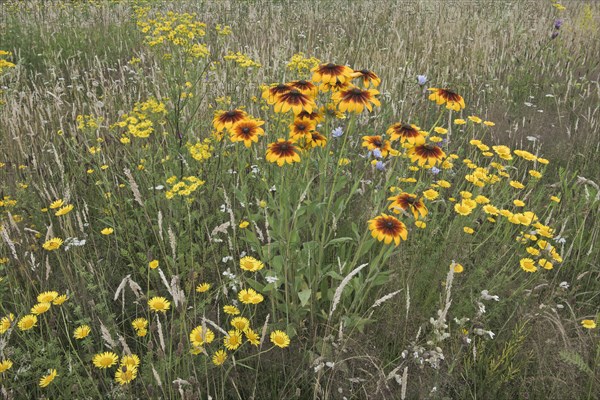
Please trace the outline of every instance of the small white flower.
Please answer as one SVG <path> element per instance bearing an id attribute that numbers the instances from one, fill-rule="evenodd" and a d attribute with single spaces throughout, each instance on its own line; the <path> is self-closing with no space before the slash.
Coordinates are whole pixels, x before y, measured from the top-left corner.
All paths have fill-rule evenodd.
<path id="1" fill-rule="evenodd" d="M 275 276 L 269 276 L 265 277 L 266 281 L 271 284 L 274 283 L 278 281 L 278 278 Z"/>
<path id="2" fill-rule="evenodd" d="M 481 293 L 481 298 L 484 300 L 492 300 L 499 301 L 499 296 L 495 295 L 490 295 L 488 291 L 489 290 L 483 290 Z"/>
<path id="3" fill-rule="evenodd" d="M 571 286 L 565 281 L 564 281 L 559 284 L 560 289 L 561 288 L 566 290 Z"/>
<path id="4" fill-rule="evenodd" d="M 228 261 L 232 261 L 233 259 L 233 257 L 231 256 L 227 256 L 223 257 L 222 261 L 223 263 L 227 263 Z"/>

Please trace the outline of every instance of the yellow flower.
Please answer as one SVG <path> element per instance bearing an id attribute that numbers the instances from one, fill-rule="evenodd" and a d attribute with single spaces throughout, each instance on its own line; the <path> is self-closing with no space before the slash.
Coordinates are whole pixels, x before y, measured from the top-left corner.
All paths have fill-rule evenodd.
<path id="1" fill-rule="evenodd" d="M 539 171 L 533 170 L 529 170 L 528 172 L 530 176 L 534 177 L 533 178 L 539 179 L 543 176 L 542 175 Z"/>
<path id="2" fill-rule="evenodd" d="M 555 196 L 551 196 L 550 199 L 552 201 L 558 203 L 560 203 L 561 199 L 559 197 Z"/>
<path id="3" fill-rule="evenodd" d="M 252 345 L 257 346 L 260 344 L 260 335 L 249 328 L 247 328 L 244 332 L 246 338 Z"/>
<path id="4" fill-rule="evenodd" d="M 0 362 L 0 373 L 3 373 L 12 367 L 13 363 L 11 360 L 3 360 L 5 361 Z"/>
<path id="5" fill-rule="evenodd" d="M 223 308 L 224 312 L 227 314 L 232 315 L 236 315 L 240 314 L 240 310 L 235 306 L 231 305 L 225 305 Z"/>
<path id="6" fill-rule="evenodd" d="M 512 180 L 514 181 L 510 181 L 509 185 L 517 189 L 523 189 L 525 187 L 522 183 Z"/>
<path id="7" fill-rule="evenodd" d="M 131 367 L 124 365 L 117 369 L 115 376 L 115 381 L 121 385 L 127 384 L 134 380 L 137 376 L 138 371 L 137 367 Z"/>
<path id="8" fill-rule="evenodd" d="M 3 317 L 0 321 L 0 334 L 4 334 L 11 326 L 14 321 L 14 314 L 11 313 L 7 316 Z"/>
<path id="9" fill-rule="evenodd" d="M 457 263 L 453 261 L 450 266 L 454 271 L 454 273 L 458 273 L 458 274 L 463 272 L 464 271 L 464 267 L 459 263 Z"/>
<path id="10" fill-rule="evenodd" d="M 157 260 L 153 260 L 151 261 L 150 261 L 148 265 L 150 269 L 154 269 L 158 268 L 159 264 L 159 261 Z"/>
<path id="11" fill-rule="evenodd" d="M 487 126 L 491 127 L 495 126 L 495 123 L 491 121 L 483 121 L 483 124 Z"/>
<path id="12" fill-rule="evenodd" d="M 19 320 L 18 325 L 19 329 L 23 331 L 29 330 L 37 325 L 38 320 L 36 315 L 31 315 L 31 314 L 23 317 Z"/>
<path id="13" fill-rule="evenodd" d="M 482 121 L 479 117 L 475 116 L 468 116 L 468 119 L 475 123 L 480 124 Z"/>
<path id="14" fill-rule="evenodd" d="M 107 227 L 101 230 L 101 234 L 105 235 L 109 235 L 113 233 L 114 231 L 114 229 L 109 227 Z"/>
<path id="15" fill-rule="evenodd" d="M 274 331 L 270 334 L 270 341 L 276 346 L 281 348 L 285 348 L 289 346 L 290 342 L 290 338 L 289 337 L 285 332 L 278 330 Z"/>
<path id="16" fill-rule="evenodd" d="M 47 291 L 42 293 L 41 293 L 37 296 L 37 300 L 40 304 L 41 303 L 51 302 L 58 297 L 58 292 L 54 291 Z"/>
<path id="17" fill-rule="evenodd" d="M 250 322 L 247 318 L 243 317 L 235 317 L 230 322 L 232 326 L 238 330 L 243 332 L 250 327 Z"/>
<path id="18" fill-rule="evenodd" d="M 60 208 L 64 204 L 63 200 L 59 199 L 56 200 L 50 204 L 49 208 L 52 209 Z"/>
<path id="19" fill-rule="evenodd" d="M 241 290 L 238 294 L 238 299 L 244 304 L 258 304 L 264 300 L 263 296 L 252 289 L 243 289 L 245 290 Z"/>
<path id="20" fill-rule="evenodd" d="M 440 194 L 436 191 L 432 189 L 429 189 L 425 191 L 424 190 L 423 195 L 424 197 L 429 200 L 435 200 L 439 195 Z"/>
<path id="21" fill-rule="evenodd" d="M 191 331 L 190 336 L 190 342 L 196 347 L 200 347 L 205 344 L 209 344 L 214 340 L 215 336 L 213 331 L 207 328 L 205 332 L 203 326 L 197 326 Z"/>
<path id="22" fill-rule="evenodd" d="M 455 119 L 454 122 L 454 124 L 459 125 L 467 124 L 465 123 L 467 122 L 463 119 Z"/>
<path id="23" fill-rule="evenodd" d="M 68 296 L 65 294 L 64 294 L 56 297 L 52 302 L 53 305 L 61 306 L 66 300 L 68 300 Z"/>
<path id="24" fill-rule="evenodd" d="M 38 315 L 42 314 L 49 310 L 51 306 L 51 303 L 47 302 L 42 302 L 44 303 L 39 303 L 35 305 L 32 307 L 30 312 L 33 314 Z"/>
<path id="25" fill-rule="evenodd" d="M 93 363 L 97 368 L 104 369 L 111 367 L 117 363 L 118 359 L 117 353 L 109 352 L 100 353 L 95 355 L 93 359 Z"/>
<path id="26" fill-rule="evenodd" d="M 470 214 L 474 210 L 472 209 L 474 208 L 470 207 L 463 202 L 455 204 L 454 208 L 455 212 L 463 216 L 466 216 Z"/>
<path id="27" fill-rule="evenodd" d="M 472 234 L 474 233 L 474 229 L 473 229 L 469 227 L 465 226 L 464 228 L 463 226 L 463 231 L 468 234 Z"/>
<path id="28" fill-rule="evenodd" d="M 244 220 L 245 221 L 243 221 L 239 224 L 239 228 L 244 229 L 249 226 L 249 222 Z"/>
<path id="29" fill-rule="evenodd" d="M 536 268 L 535 263 L 532 259 L 528 258 L 524 258 L 520 260 L 520 265 L 523 270 L 527 272 L 536 272 L 537 270 L 537 266 Z"/>
<path id="30" fill-rule="evenodd" d="M 138 356 L 134 354 L 130 354 L 132 355 L 127 355 L 122 357 L 120 364 L 121 366 L 125 366 L 129 368 L 137 368 L 140 364 L 140 360 Z"/>
<path id="31" fill-rule="evenodd" d="M 254 258 L 249 256 L 244 256 L 240 261 L 240 268 L 246 271 L 255 272 L 261 270 L 264 266 L 264 264 L 260 261 Z"/>
<path id="32" fill-rule="evenodd" d="M 51 369 L 48 374 L 42 377 L 39 382 L 39 386 L 43 388 L 48 386 L 55 378 L 58 374 L 56 369 Z"/>
<path id="33" fill-rule="evenodd" d="M 582 326 L 587 329 L 593 329 L 597 326 L 595 320 L 585 319 L 581 321 Z"/>
<path id="34" fill-rule="evenodd" d="M 434 130 L 436 133 L 441 134 L 445 134 L 449 131 L 448 130 L 442 127 L 435 127 Z"/>
<path id="35" fill-rule="evenodd" d="M 421 229 L 427 228 L 426 227 L 426 223 L 424 221 L 418 220 L 416 221 L 415 222 L 415 226 L 416 226 Z"/>
<path id="36" fill-rule="evenodd" d="M 211 286 L 210 283 L 203 282 L 205 283 L 202 283 L 196 287 L 196 291 L 199 293 L 203 293 L 208 291 L 209 290 Z"/>
<path id="37" fill-rule="evenodd" d="M 152 297 L 148 302 L 151 311 L 160 312 L 166 313 L 166 312 L 170 307 L 170 303 L 166 298 L 162 297 Z"/>
<path id="38" fill-rule="evenodd" d="M 438 180 L 437 183 L 438 186 L 444 188 L 450 188 L 451 186 L 451 185 L 448 181 L 442 180 Z"/>
<path id="39" fill-rule="evenodd" d="M 549 270 L 553 269 L 553 263 L 549 261 L 546 259 L 542 259 L 538 260 L 538 265 L 539 265 L 543 268 Z"/>
<path id="40" fill-rule="evenodd" d="M 63 207 L 62 207 L 55 212 L 55 216 L 62 216 L 67 214 L 71 211 L 73 210 L 74 206 L 71 204 Z"/>
<path id="41" fill-rule="evenodd" d="M 74 330 L 73 335 L 75 339 L 80 340 L 84 339 L 86 337 L 90 334 L 91 330 L 91 328 L 87 325 L 81 325 Z"/>
<path id="42" fill-rule="evenodd" d="M 227 355 L 226 351 L 221 349 L 216 352 L 215 353 L 212 358 L 212 361 L 214 365 L 218 366 L 223 365 L 227 358 Z"/>
<path id="43" fill-rule="evenodd" d="M 42 246 L 45 250 L 50 251 L 57 250 L 63 244 L 63 240 L 59 238 L 52 238 L 44 243 Z"/>
<path id="44" fill-rule="evenodd" d="M 516 198 L 513 202 L 514 205 L 518 207 L 522 207 L 526 205 L 525 204 L 523 201 L 517 199 Z"/>
<path id="45" fill-rule="evenodd" d="M 234 350 L 238 348 L 243 342 L 242 332 L 238 330 L 230 330 L 227 335 L 223 340 L 224 346 L 229 350 Z"/>

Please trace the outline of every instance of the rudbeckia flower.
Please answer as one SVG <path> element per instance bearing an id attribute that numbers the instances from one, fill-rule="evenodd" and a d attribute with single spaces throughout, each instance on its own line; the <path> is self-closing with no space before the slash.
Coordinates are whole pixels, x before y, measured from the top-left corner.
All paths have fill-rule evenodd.
<path id="1" fill-rule="evenodd" d="M 352 69 L 346 66 L 333 64 L 332 62 L 327 64 L 322 64 L 315 67 L 310 71 L 313 72 L 312 80 L 313 82 L 334 83 L 337 81 L 344 82 L 352 79 L 352 75 L 354 72 Z"/>
<path id="2" fill-rule="evenodd" d="M 383 141 L 382 136 L 376 135 L 378 136 L 363 136 L 362 138 L 363 140 L 362 147 L 366 147 L 369 151 L 379 150 L 382 157 L 386 157 L 391 149 L 390 141 Z"/>
<path id="3" fill-rule="evenodd" d="M 302 80 L 296 80 L 298 81 L 293 81 L 286 84 L 291 88 L 293 88 L 298 90 L 302 93 L 309 96 L 313 97 L 317 96 L 319 88 L 311 82 L 310 81 Z"/>
<path id="4" fill-rule="evenodd" d="M 310 137 L 310 132 L 314 130 L 316 126 L 315 122 L 308 119 L 302 119 L 296 118 L 293 123 L 289 125 L 290 131 L 290 137 L 298 139 L 304 137 Z"/>
<path id="5" fill-rule="evenodd" d="M 293 88 L 288 84 L 273 84 L 262 92 L 262 98 L 266 100 L 268 104 L 274 104 L 277 100 L 277 96 L 281 94 L 289 92 Z"/>
<path id="6" fill-rule="evenodd" d="M 408 232 L 404 223 L 403 223 L 396 218 L 385 214 L 382 214 L 369 221 L 369 228 L 373 237 L 380 241 L 384 241 L 385 244 L 390 244 L 393 240 L 397 246 L 400 244 L 400 240 L 407 240 L 407 236 Z"/>
<path id="7" fill-rule="evenodd" d="M 313 148 L 318 146 L 323 147 L 325 147 L 327 140 L 327 138 L 323 135 L 318 132 L 314 131 L 310 133 L 310 138 L 307 139 L 306 143 L 308 148 Z"/>
<path id="8" fill-rule="evenodd" d="M 261 126 L 264 125 L 264 121 L 251 119 L 245 119 L 234 123 L 230 129 L 230 138 L 232 142 L 238 142 L 243 141 L 245 146 L 250 149 L 252 142 L 258 142 L 258 137 L 265 133 Z"/>
<path id="9" fill-rule="evenodd" d="M 367 69 L 360 70 L 356 70 L 350 75 L 354 78 L 362 78 L 364 88 L 368 88 L 372 84 L 374 88 L 380 85 L 381 80 L 374 72 Z"/>
<path id="10" fill-rule="evenodd" d="M 221 110 L 216 112 L 213 121 L 213 126 L 218 132 L 231 128 L 234 124 L 247 118 L 247 114 L 244 110 L 235 109 L 233 110 L 225 111 Z"/>
<path id="11" fill-rule="evenodd" d="M 400 213 L 400 209 L 403 210 L 412 212 L 415 219 L 418 219 L 420 214 L 422 218 L 427 215 L 428 211 L 422 199 L 418 199 L 416 195 L 407 193 L 402 193 L 388 198 L 388 200 L 392 200 L 392 202 L 388 208 L 392 210 L 395 213 Z"/>
<path id="12" fill-rule="evenodd" d="M 332 100 L 338 103 L 339 110 L 343 112 L 347 111 L 352 112 L 361 113 L 365 107 L 370 111 L 372 111 L 372 107 L 371 103 L 377 106 L 381 105 L 380 101 L 374 96 L 379 94 L 379 91 L 372 89 L 363 90 L 356 87 L 351 87 L 338 91 L 332 95 Z"/>
<path id="13" fill-rule="evenodd" d="M 421 132 L 419 127 L 413 124 L 402 123 L 400 122 L 392 125 L 387 129 L 386 133 L 389 135 L 392 142 L 400 139 L 401 143 L 407 142 L 413 144 L 421 144 L 425 142 L 425 136 Z"/>
<path id="14" fill-rule="evenodd" d="M 292 110 L 294 114 L 298 114 L 304 111 L 311 113 L 316 107 L 313 98 L 295 89 L 290 90 L 290 91 L 277 95 L 274 108 L 275 112 L 279 112 L 284 113 Z"/>
<path id="15" fill-rule="evenodd" d="M 436 164 L 441 162 L 446 155 L 441 148 L 437 146 L 430 143 L 426 143 L 424 144 L 420 144 L 416 146 L 411 148 L 407 153 L 410 158 L 412 162 L 418 162 L 418 165 L 421 166 L 427 164 L 431 166 L 435 166 Z"/>
<path id="16" fill-rule="evenodd" d="M 283 166 L 286 163 L 300 162 L 300 157 L 298 153 L 297 154 L 297 149 L 291 141 L 287 141 L 284 139 L 278 139 L 278 141 L 268 145 L 268 149 L 266 155 L 266 160 L 270 162 L 276 162 L 279 166 Z"/>
<path id="17" fill-rule="evenodd" d="M 455 111 L 459 111 L 465 107 L 464 99 L 459 95 L 453 91 L 448 89 L 432 88 L 427 89 L 433 92 L 429 95 L 429 99 L 436 102 L 439 105 L 446 103 L 446 108 Z"/>

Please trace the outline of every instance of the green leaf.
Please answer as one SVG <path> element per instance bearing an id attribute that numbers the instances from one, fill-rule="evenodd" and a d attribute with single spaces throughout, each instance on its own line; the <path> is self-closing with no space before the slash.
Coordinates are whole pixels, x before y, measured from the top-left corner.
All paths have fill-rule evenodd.
<path id="1" fill-rule="evenodd" d="M 303 307 L 307 305 L 309 300 L 311 296 L 311 289 L 306 289 L 304 290 L 303 290 L 298 293 L 298 298 L 299 296 L 301 306 Z"/>

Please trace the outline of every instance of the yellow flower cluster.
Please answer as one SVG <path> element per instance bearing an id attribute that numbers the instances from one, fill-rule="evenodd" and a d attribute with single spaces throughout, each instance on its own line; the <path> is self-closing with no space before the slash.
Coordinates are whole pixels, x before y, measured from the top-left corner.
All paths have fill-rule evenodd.
<path id="1" fill-rule="evenodd" d="M 300 52 L 293 55 L 287 65 L 287 69 L 298 73 L 299 76 L 308 76 L 311 70 L 316 67 L 321 63 L 320 59 L 313 57 L 307 58 L 303 52 Z"/>
<path id="2" fill-rule="evenodd" d="M 194 176 L 183 177 L 182 180 L 178 181 L 177 177 L 173 176 L 168 178 L 166 183 L 172 186 L 165 194 L 167 199 L 172 199 L 175 195 L 184 196 L 188 196 L 196 190 L 206 182 Z"/>
<path id="3" fill-rule="evenodd" d="M 11 199 L 11 197 L 9 196 L 5 196 L 1 199 L 0 200 L 0 207 L 10 208 L 15 206 L 17 204 L 17 200 Z"/>
<path id="4" fill-rule="evenodd" d="M 222 26 L 221 24 L 217 24 L 215 27 L 215 29 L 218 34 L 218 35 L 225 36 L 232 34 L 232 30 L 230 26 L 228 25 L 226 25 Z"/>
<path id="5" fill-rule="evenodd" d="M 166 110 L 165 104 L 151 97 L 149 100 L 135 104 L 131 113 L 122 115 L 120 121 L 112 125 L 111 128 L 127 128 L 127 132 L 123 132 L 120 141 L 125 144 L 129 142 L 128 134 L 138 138 L 148 138 L 155 129 L 155 124 L 163 125 L 166 122 L 164 118 Z"/>
<path id="6" fill-rule="evenodd" d="M 100 123 L 103 121 L 103 117 L 95 117 L 92 115 L 77 115 L 76 119 L 77 125 L 77 130 L 83 131 L 87 129 L 93 130 L 98 128 Z"/>
<path id="7" fill-rule="evenodd" d="M 15 64 L 4 59 L 4 57 L 11 57 L 12 53 L 7 51 L 1 50 L 0 51 L 0 75 L 5 69 L 14 68 Z"/>
<path id="8" fill-rule="evenodd" d="M 196 160 L 201 162 L 210 158 L 214 149 L 212 145 L 210 139 L 206 138 L 203 142 L 199 142 L 193 145 L 188 143 L 188 150 L 191 156 Z"/>
<path id="9" fill-rule="evenodd" d="M 166 13 L 160 13 L 153 18 L 149 14 L 150 8 L 136 7 L 137 24 L 139 29 L 146 34 L 145 40 L 148 45 L 152 47 L 161 45 L 178 48 L 182 49 L 186 54 L 194 58 L 201 58 L 206 57 L 209 53 L 208 49 L 205 44 L 198 42 L 198 39 L 205 36 L 205 32 L 206 24 L 196 20 L 197 14 L 193 13 L 178 13 L 170 11 Z"/>
<path id="10" fill-rule="evenodd" d="M 261 64 L 258 62 L 253 60 L 248 56 L 240 52 L 232 53 L 234 52 L 229 51 L 227 55 L 223 56 L 225 60 L 231 60 L 236 62 L 240 67 L 245 68 L 254 68 L 252 67 L 260 68 Z"/>

